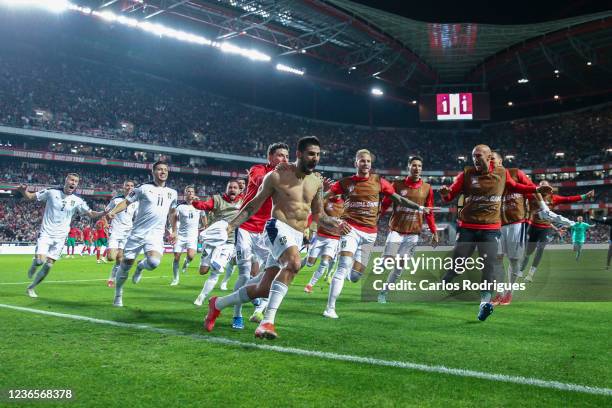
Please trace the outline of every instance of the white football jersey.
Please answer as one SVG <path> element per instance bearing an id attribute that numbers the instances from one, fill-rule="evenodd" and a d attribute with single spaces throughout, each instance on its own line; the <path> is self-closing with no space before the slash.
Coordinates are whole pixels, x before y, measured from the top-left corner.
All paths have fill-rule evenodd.
<path id="1" fill-rule="evenodd" d="M 135 202 L 128 205 L 127 209 L 119 213 L 118 213 L 112 221 L 110 227 L 110 232 L 128 232 L 132 229 L 134 216 L 139 206 L 139 202 Z M 126 196 L 120 195 L 112 198 L 108 205 L 106 206 L 105 210 L 110 211 L 125 199 Z"/>
<path id="2" fill-rule="evenodd" d="M 38 201 L 46 202 L 40 235 L 60 239 L 65 239 L 69 231 L 71 220 L 75 213 L 84 214 L 91 210 L 83 199 L 73 194 L 65 194 L 63 189 L 55 188 L 49 188 L 35 193 Z"/>
<path id="3" fill-rule="evenodd" d="M 178 230 L 177 235 L 180 237 L 197 237 L 198 233 L 199 223 L 200 218 L 202 214 L 202 211 L 195 209 L 193 206 L 186 203 L 182 203 L 177 206 L 178 220 Z"/>
<path id="4" fill-rule="evenodd" d="M 131 203 L 139 202 L 139 206 L 133 225 L 131 236 L 135 237 L 144 238 L 151 234 L 163 234 L 166 224 L 169 210 L 176 207 L 177 199 L 177 191 L 168 187 L 160 187 L 151 182 L 140 185 L 131 192 L 126 199 Z"/>

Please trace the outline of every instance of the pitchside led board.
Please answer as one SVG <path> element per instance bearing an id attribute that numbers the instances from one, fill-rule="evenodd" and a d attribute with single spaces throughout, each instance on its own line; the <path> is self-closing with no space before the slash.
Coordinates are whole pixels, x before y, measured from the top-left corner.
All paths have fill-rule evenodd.
<path id="1" fill-rule="evenodd" d="M 446 93 L 430 94 L 420 95 L 419 116 L 421 121 L 441 121 L 464 120 L 468 121 L 475 120 L 490 120 L 489 96 L 488 93 Z"/>

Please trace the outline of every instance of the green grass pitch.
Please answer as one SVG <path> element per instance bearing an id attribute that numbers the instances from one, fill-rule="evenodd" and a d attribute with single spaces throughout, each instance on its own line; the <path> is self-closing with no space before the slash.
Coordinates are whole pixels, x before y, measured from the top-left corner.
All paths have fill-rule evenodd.
<path id="1" fill-rule="evenodd" d="M 150 406 L 206 407 L 211 406 L 369 406 L 478 406 L 503 407 L 612 406 L 612 397 L 498 381 L 276 352 L 237 345 L 211 343 L 191 334 L 208 336 L 201 327 L 205 309 L 192 305 L 205 279 L 198 275 L 195 260 L 178 287 L 170 287 L 172 259 L 167 255 L 158 269 L 144 274 L 140 284 L 125 283 L 123 309 L 111 307 L 114 291 L 105 285 L 111 264 L 96 264 L 93 257 L 61 259 L 37 290 L 39 299 L 29 299 L 25 294 L 26 271 L 32 257 L 4 255 L 0 257 L 0 304 L 16 306 L 172 330 L 161 332 L 68 319 L 0 307 L 0 389 L 5 395 L 8 389 L 71 389 L 75 396 L 71 402 L 24 402 L 20 405 L 0 398 L 0 406 L 141 407 Z M 313 269 L 301 270 L 276 316 L 280 338 L 273 342 L 256 340 L 253 335 L 255 324 L 247 322 L 244 331 L 231 330 L 231 309 L 223 312 L 211 337 L 284 347 L 517 376 L 610 389 L 612 384 L 612 302 L 516 302 L 506 307 L 498 307 L 486 323 L 476 322 L 477 303 L 363 303 L 358 285 L 347 283 L 338 304 L 339 320 L 322 318 L 329 286 L 321 281 L 310 295 L 302 291 Z M 578 270 L 571 251 L 547 251 L 546 256 L 552 270 L 610 282 L 611 271 L 604 270 L 605 250 L 585 250 Z M 244 307 L 245 318 L 251 315 L 252 305 Z"/>

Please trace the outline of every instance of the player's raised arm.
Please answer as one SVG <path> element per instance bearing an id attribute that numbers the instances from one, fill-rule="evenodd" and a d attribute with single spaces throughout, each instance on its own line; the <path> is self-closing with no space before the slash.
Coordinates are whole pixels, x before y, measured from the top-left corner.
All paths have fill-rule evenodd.
<path id="1" fill-rule="evenodd" d="M 279 172 L 274 171 L 267 174 L 263 179 L 262 183 L 259 188 L 257 193 L 240 211 L 229 223 L 228 228 L 228 235 L 243 223 L 247 221 L 250 217 L 258 211 L 267 198 L 271 197 L 274 192 L 274 186 L 279 176 Z"/>
<path id="2" fill-rule="evenodd" d="M 31 201 L 38 198 L 36 193 L 29 192 L 27 191 L 28 187 L 26 184 L 20 184 L 17 188 L 16 190 L 22 194 L 23 198 L 29 201 Z"/>

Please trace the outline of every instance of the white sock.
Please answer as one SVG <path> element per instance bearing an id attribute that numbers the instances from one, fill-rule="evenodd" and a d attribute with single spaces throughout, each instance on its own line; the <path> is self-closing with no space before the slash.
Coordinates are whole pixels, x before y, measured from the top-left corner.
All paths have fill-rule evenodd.
<path id="1" fill-rule="evenodd" d="M 215 307 L 217 310 L 221 310 L 227 307 L 245 303 L 249 302 L 251 300 L 248 295 L 246 291 L 246 287 L 243 287 L 238 290 L 234 292 L 229 295 L 222 297 L 216 299 Z"/>
<path id="2" fill-rule="evenodd" d="M 395 283 L 400 276 L 402 275 L 403 271 L 403 270 L 396 268 L 392 270 L 387 279 L 387 283 Z M 387 290 L 383 290 L 382 293 L 386 293 L 388 292 Z"/>
<path id="3" fill-rule="evenodd" d="M 132 265 L 129 265 L 122 263 L 118 269 L 117 272 L 115 284 L 115 296 L 122 296 L 122 289 L 124 284 L 128 277 L 129 271 L 130 270 Z"/>
<path id="4" fill-rule="evenodd" d="M 226 266 L 225 271 L 225 275 L 222 281 L 222 283 L 227 283 L 231 277 L 231 276 L 233 272 L 234 266 L 231 262 Z"/>
<path id="5" fill-rule="evenodd" d="M 190 263 L 190 262 L 189 258 L 186 258 L 183 263 L 182 269 L 187 269 Z"/>
<path id="6" fill-rule="evenodd" d="M 244 286 L 245 286 L 250 278 L 251 265 L 250 260 L 246 262 L 242 262 L 238 265 L 239 271 L 239 275 L 234 287 L 235 292 Z M 242 303 L 236 303 L 234 309 L 234 317 L 242 317 Z"/>
<path id="7" fill-rule="evenodd" d="M 262 298 L 260 304 L 260 305 L 255 308 L 254 312 L 262 312 L 265 310 L 269 303 L 269 298 Z"/>
<path id="8" fill-rule="evenodd" d="M 324 260 L 322 259 L 318 268 L 313 274 L 313 275 L 309 283 L 313 287 L 323 275 L 326 269 L 329 265 L 329 261 L 328 260 Z"/>
<path id="9" fill-rule="evenodd" d="M 174 260 L 173 263 L 173 280 L 178 280 L 179 278 L 179 260 Z"/>
<path id="10" fill-rule="evenodd" d="M 531 266 L 529 273 L 530 276 L 533 276 L 535 273 L 537 268 L 533 266 Z"/>
<path id="11" fill-rule="evenodd" d="M 272 283 L 269 294 L 269 299 L 266 311 L 262 323 L 270 323 L 274 324 L 275 316 L 278 309 L 288 290 L 288 286 L 279 281 L 275 280 Z"/>
<path id="12" fill-rule="evenodd" d="M 335 309 L 336 301 L 340 294 L 344 286 L 344 282 L 350 271 L 353 263 L 352 257 L 342 256 L 339 261 L 337 270 L 332 280 L 328 297 L 327 309 Z"/>
<path id="13" fill-rule="evenodd" d="M 53 264 L 52 264 L 45 262 L 41 268 L 35 276 L 33 281 L 28 287 L 28 289 L 33 289 L 41 282 L 45 279 L 49 272 Z"/>
<path id="14" fill-rule="evenodd" d="M 121 265 L 115 264 L 111 270 L 110 277 L 109 275 L 109 280 L 115 280 L 117 275 L 117 272 L 120 266 Z"/>
<path id="15" fill-rule="evenodd" d="M 213 270 L 208 278 L 205 282 L 201 291 L 200 295 L 207 297 L 214 288 L 219 279 L 220 273 L 219 271 Z"/>
<path id="16" fill-rule="evenodd" d="M 32 263 L 28 271 L 28 276 L 33 276 L 36 271 L 43 263 L 41 263 L 35 256 L 32 261 Z"/>

